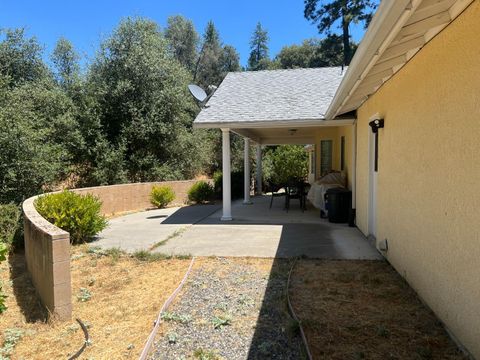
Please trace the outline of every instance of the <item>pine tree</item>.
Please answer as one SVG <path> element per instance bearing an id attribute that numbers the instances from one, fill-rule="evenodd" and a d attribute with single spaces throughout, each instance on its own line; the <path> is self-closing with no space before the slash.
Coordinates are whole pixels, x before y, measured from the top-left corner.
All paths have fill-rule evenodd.
<path id="1" fill-rule="evenodd" d="M 268 68 L 270 61 L 269 56 L 268 39 L 268 33 L 262 26 L 260 22 L 258 22 L 252 36 L 250 43 L 250 48 L 251 50 L 248 62 L 248 69 L 253 71 L 258 70 L 263 70 Z"/>
<path id="2" fill-rule="evenodd" d="M 349 65 L 353 55 L 352 50 L 349 25 L 353 23 L 363 22 L 367 28 L 372 16 L 372 11 L 376 8 L 378 1 L 374 0 L 333 0 L 329 1 L 311 0 L 304 0 L 305 6 L 304 14 L 305 18 L 317 24 L 320 33 L 329 35 L 333 32 L 331 30 L 339 20 L 342 32 L 343 52 L 345 65 Z"/>

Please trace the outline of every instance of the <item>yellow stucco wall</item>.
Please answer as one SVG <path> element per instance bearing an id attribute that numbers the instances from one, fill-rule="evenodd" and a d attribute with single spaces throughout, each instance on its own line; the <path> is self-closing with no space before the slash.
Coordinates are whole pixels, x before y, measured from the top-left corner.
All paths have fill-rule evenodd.
<path id="1" fill-rule="evenodd" d="M 357 175 L 357 225 L 366 235 L 368 219 L 368 122 L 371 116 L 378 112 L 385 120 L 385 128 L 380 130 L 377 214 L 377 241 L 388 238 L 389 250 L 386 256 L 399 273 L 405 278 L 452 332 L 476 358 L 480 357 L 480 1 L 475 1 L 472 5 L 423 49 L 358 110 Z"/>
<path id="2" fill-rule="evenodd" d="M 351 189 L 351 179 L 352 149 L 352 126 L 340 126 L 336 127 L 326 127 L 317 129 L 315 133 L 316 165 L 316 179 L 320 178 L 320 142 L 323 140 L 332 140 L 333 149 L 332 156 L 332 160 L 333 170 L 340 171 L 341 169 L 341 137 L 345 135 L 345 166 L 344 171 L 346 174 L 349 188 Z"/>

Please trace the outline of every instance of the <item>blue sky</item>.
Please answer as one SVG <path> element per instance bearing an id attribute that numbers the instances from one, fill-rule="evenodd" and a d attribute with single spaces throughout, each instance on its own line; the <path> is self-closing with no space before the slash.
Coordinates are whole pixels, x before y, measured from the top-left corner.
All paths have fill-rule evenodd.
<path id="1" fill-rule="evenodd" d="M 211 19 L 215 22 L 224 43 L 233 45 L 240 52 L 242 65 L 246 64 L 249 52 L 249 39 L 258 20 L 268 30 L 270 38 L 270 53 L 272 57 L 285 45 L 299 43 L 305 38 L 319 37 L 316 27 L 303 18 L 303 0 L 244 0 L 240 1 L 216 0 L 88 0 L 29 0 L 0 0 L 0 28 L 26 27 L 29 35 L 35 35 L 46 48 L 47 53 L 51 51 L 57 39 L 61 36 L 68 38 L 81 54 L 91 59 L 101 40 L 109 35 L 122 17 L 131 16 L 144 16 L 156 21 L 162 28 L 166 23 L 167 16 L 180 14 L 192 19 L 198 31 L 202 33 L 207 21 Z M 352 27 L 354 41 L 359 41 L 363 33 L 363 26 Z"/>

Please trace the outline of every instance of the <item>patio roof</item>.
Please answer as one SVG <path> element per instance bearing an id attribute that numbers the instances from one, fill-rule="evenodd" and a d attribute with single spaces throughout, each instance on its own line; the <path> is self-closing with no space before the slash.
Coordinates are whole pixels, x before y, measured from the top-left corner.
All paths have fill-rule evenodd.
<path id="1" fill-rule="evenodd" d="M 229 73 L 194 121 L 194 127 L 211 128 L 239 128 L 266 127 L 296 127 L 318 125 L 324 125 L 325 114 L 335 94 L 345 72 L 341 67 L 324 67 L 324 68 L 277 70 L 272 70 Z"/>

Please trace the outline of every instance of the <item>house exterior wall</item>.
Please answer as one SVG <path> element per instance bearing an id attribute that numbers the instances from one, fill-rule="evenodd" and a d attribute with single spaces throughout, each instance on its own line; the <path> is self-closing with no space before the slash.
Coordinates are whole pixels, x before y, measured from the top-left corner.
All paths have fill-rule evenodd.
<path id="1" fill-rule="evenodd" d="M 389 248 L 385 256 L 445 324 L 452 333 L 475 357 L 480 359 L 480 121 L 480 1 L 475 1 L 450 25 L 434 38 L 407 64 L 360 107 L 357 122 L 357 226 L 367 235 L 368 214 L 369 168 L 368 146 L 370 118 L 377 113 L 385 120 L 385 128 L 379 131 L 379 165 L 377 195 L 377 241 L 387 239 Z"/>
<path id="2" fill-rule="evenodd" d="M 340 171 L 341 169 L 341 137 L 345 135 L 345 164 L 344 171 L 346 174 L 349 188 L 351 189 L 351 175 L 352 153 L 352 126 L 340 126 L 336 127 L 326 127 L 316 130 L 315 136 L 316 166 L 316 179 L 321 177 L 320 169 L 321 155 L 320 141 L 325 140 L 332 140 L 333 144 L 333 158 L 332 160 L 333 170 Z"/>

